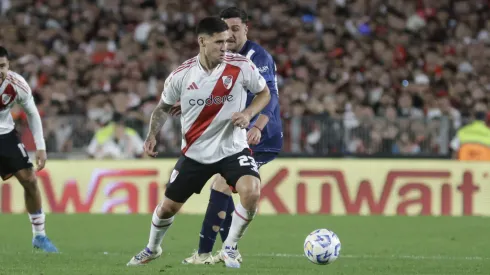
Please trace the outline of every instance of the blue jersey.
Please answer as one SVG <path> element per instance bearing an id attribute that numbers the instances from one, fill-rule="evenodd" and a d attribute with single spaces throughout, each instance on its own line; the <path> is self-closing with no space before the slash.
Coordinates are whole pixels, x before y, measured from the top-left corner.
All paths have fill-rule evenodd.
<path id="1" fill-rule="evenodd" d="M 250 146 L 252 150 L 258 152 L 280 152 L 282 148 L 283 140 L 282 123 L 280 113 L 280 108 L 278 100 L 278 93 L 276 71 L 276 65 L 271 55 L 263 48 L 259 45 L 249 40 L 248 39 L 238 54 L 240 54 L 249 58 L 254 63 L 265 80 L 270 91 L 271 99 L 267 106 L 259 113 L 265 115 L 270 119 L 262 131 L 262 135 L 259 144 Z M 255 95 L 249 92 L 247 98 L 246 106 L 249 106 Z M 253 118 L 250 124 L 249 129 L 254 125 L 259 115 Z"/>

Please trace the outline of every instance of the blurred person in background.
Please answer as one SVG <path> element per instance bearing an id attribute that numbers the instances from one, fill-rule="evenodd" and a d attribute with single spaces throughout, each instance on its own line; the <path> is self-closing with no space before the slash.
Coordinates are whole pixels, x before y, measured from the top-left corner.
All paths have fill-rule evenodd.
<path id="1" fill-rule="evenodd" d="M 453 152 L 453 158 L 462 161 L 490 161 L 490 112 L 485 111 L 482 105 L 477 106 L 481 106 L 475 110 L 474 121 L 458 130 L 456 136 L 451 140 L 450 146 Z"/>
<path id="2" fill-rule="evenodd" d="M 135 123 L 130 125 L 143 136 L 148 117 L 159 99 L 158 91 L 162 90 L 164 80 L 181 62 L 190 58 L 197 47 L 192 32 L 198 19 L 233 5 L 249 10 L 252 18 L 247 36 L 265 48 L 277 63 L 277 83 L 280 90 L 281 117 L 284 124 L 284 152 L 327 156 L 332 152 L 338 152 L 356 140 L 350 140 L 349 130 L 365 123 L 352 116 L 353 106 L 369 106 L 382 121 L 386 109 L 394 108 L 393 123 L 399 130 L 414 134 L 399 118 L 404 117 L 411 123 L 415 120 L 423 122 L 423 126 L 417 126 L 418 136 L 423 132 L 430 133 L 430 146 L 422 146 L 419 154 L 434 154 L 444 157 L 451 135 L 469 119 L 476 103 L 490 104 L 490 78 L 486 76 L 490 66 L 484 61 L 490 58 L 490 7 L 488 1 L 475 0 L 401 1 L 367 1 L 361 0 L 339 1 L 270 1 L 266 6 L 262 0 L 230 1 L 76 1 L 71 5 L 62 5 L 64 1 L 37 1 L 35 6 L 29 1 L 2 0 L 0 6 L 1 18 L 0 43 L 12 51 L 11 67 L 24 77 L 33 90 L 40 112 L 51 120 L 58 120 L 66 116 L 76 116 L 85 121 L 77 132 L 86 133 L 84 138 L 74 134 L 60 141 L 74 146 L 51 146 L 67 151 L 86 151 L 91 135 L 99 127 L 96 101 L 113 101 L 115 111 L 131 115 Z M 180 125 L 177 120 L 159 135 L 159 150 L 166 155 L 176 153 Z M 372 146 L 368 154 L 397 155 L 390 146 Z M 35 148 L 28 129 L 18 128 L 28 151 Z M 321 149 L 333 135 L 342 137 L 342 143 L 329 150 Z M 14 109 L 14 120 L 24 118 Z M 317 125 L 313 134 L 309 134 L 312 124 Z M 363 141 L 370 141 L 368 136 L 362 136 Z M 435 137 L 434 128 L 440 131 Z"/>
<path id="3" fill-rule="evenodd" d="M 88 154 L 93 158 L 98 159 L 126 159 L 141 158 L 143 155 L 143 141 L 137 132 L 133 129 L 125 126 L 125 121 L 121 114 L 115 112 L 112 122 L 96 131 L 87 149 Z"/>

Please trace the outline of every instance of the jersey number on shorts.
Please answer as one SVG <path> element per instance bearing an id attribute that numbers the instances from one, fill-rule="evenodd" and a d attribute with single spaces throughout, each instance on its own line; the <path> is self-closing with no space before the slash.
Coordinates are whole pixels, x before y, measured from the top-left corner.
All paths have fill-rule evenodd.
<path id="1" fill-rule="evenodd" d="M 251 169 L 257 172 L 258 172 L 258 167 L 256 163 L 254 158 L 249 156 L 242 156 L 238 157 L 238 158 L 240 166 L 251 166 Z"/>

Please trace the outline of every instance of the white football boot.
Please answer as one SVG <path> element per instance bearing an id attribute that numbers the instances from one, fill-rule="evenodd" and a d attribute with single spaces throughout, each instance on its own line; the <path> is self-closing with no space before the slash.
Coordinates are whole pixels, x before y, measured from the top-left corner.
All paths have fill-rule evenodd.
<path id="1" fill-rule="evenodd" d="M 127 266 L 131 266 L 144 265 L 158 258 L 162 255 L 162 248 L 158 246 L 157 250 L 152 252 L 149 248 L 145 248 L 131 259 L 127 264 Z"/>
<path id="2" fill-rule="evenodd" d="M 212 258 L 214 258 L 214 263 L 216 264 L 224 261 L 221 256 L 221 250 L 218 250 L 216 255 Z M 240 253 L 237 248 L 236 252 L 237 256 L 236 255 L 236 259 L 239 263 L 243 263 L 242 257 Z"/>
<path id="3" fill-rule="evenodd" d="M 226 267 L 235 268 L 240 268 L 240 263 L 238 260 L 238 256 L 240 255 L 236 247 L 226 246 L 224 244 L 219 254 L 221 259 L 225 263 Z"/>
<path id="4" fill-rule="evenodd" d="M 182 261 L 183 264 L 193 264 L 197 265 L 202 264 L 206 264 L 213 265 L 215 262 L 215 260 L 211 253 L 204 253 L 200 254 L 196 251 L 195 251 L 192 256 L 187 258 Z"/>

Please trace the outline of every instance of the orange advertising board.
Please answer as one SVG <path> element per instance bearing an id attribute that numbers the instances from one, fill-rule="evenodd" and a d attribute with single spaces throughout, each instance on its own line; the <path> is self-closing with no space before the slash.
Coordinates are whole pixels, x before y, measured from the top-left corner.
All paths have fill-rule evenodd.
<path id="1" fill-rule="evenodd" d="M 259 210 L 260 214 L 321 214 L 344 215 L 447 215 L 451 216 L 472 215 L 490 216 L 490 168 L 488 164 L 450 161 L 415 160 L 377 160 L 279 159 L 261 168 L 262 188 Z M 50 161 L 45 169 L 37 174 L 43 198 L 44 211 L 56 213 L 151 213 L 164 194 L 164 187 L 175 164 L 175 160 L 102 161 L 86 160 Z M 20 213 L 24 211 L 24 200 L 22 187 L 13 178 L 0 185 L 0 213 Z M 199 195 L 194 195 L 182 209 L 183 213 L 204 213 L 209 197 L 209 183 Z"/>

